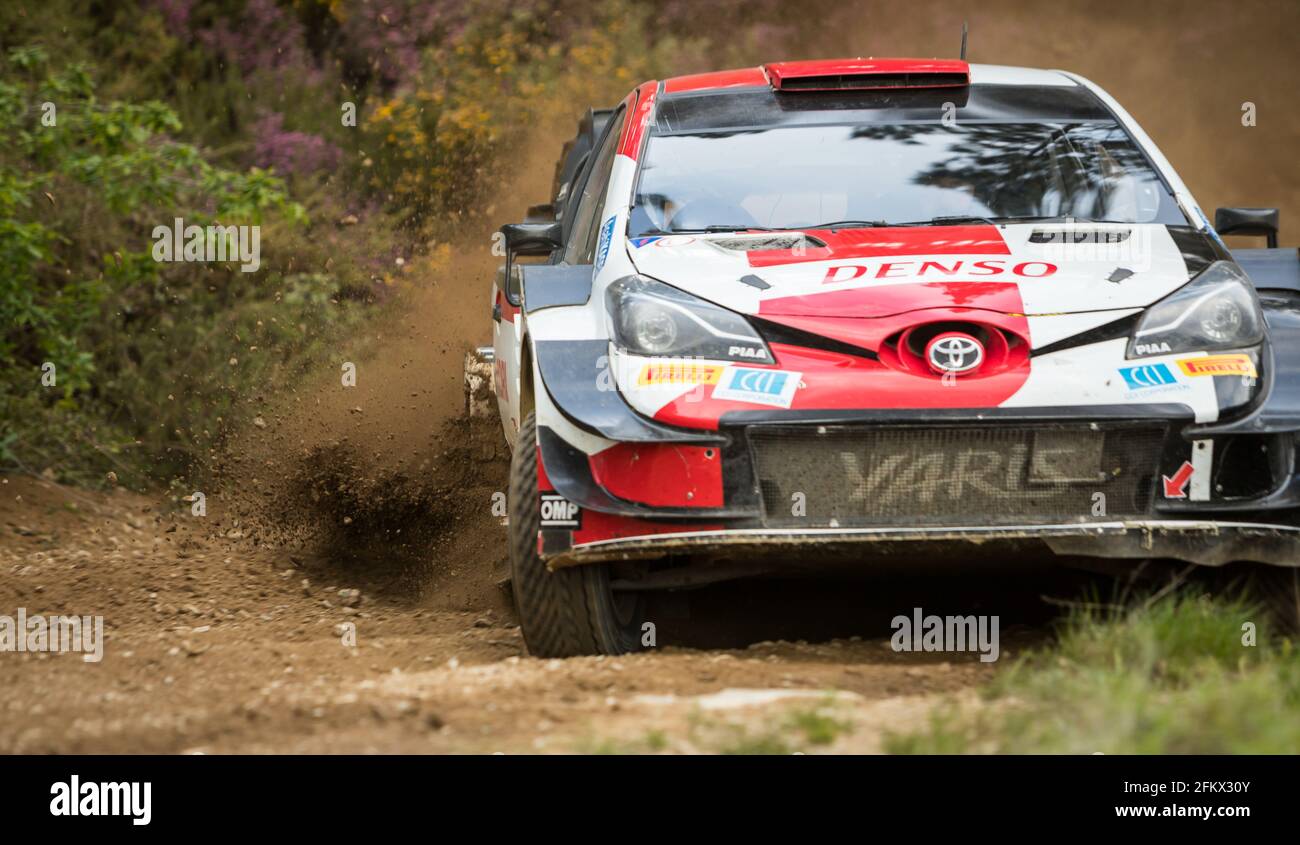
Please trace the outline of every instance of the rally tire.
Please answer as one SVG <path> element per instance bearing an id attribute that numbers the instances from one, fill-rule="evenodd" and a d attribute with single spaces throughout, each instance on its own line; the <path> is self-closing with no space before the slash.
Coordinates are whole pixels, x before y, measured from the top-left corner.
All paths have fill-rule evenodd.
<path id="1" fill-rule="evenodd" d="M 540 502 L 537 479 L 537 447 L 535 415 L 530 413 L 521 425 L 511 463 L 509 491 L 509 549 L 514 600 L 524 640 L 530 655 L 546 658 L 625 653 L 640 649 L 642 602 L 634 593 L 616 597 L 611 589 L 609 569 L 606 564 L 589 564 L 550 571 L 538 553 L 538 533 L 540 525 Z"/>

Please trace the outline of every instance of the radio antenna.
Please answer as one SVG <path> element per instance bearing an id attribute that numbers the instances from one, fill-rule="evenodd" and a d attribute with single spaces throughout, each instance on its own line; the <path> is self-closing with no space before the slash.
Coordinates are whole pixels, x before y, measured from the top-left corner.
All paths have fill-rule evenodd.
<path id="1" fill-rule="evenodd" d="M 967 50 L 967 41 L 968 29 L 967 22 L 963 20 L 962 36 L 960 58 L 963 62 L 966 58 Z"/>

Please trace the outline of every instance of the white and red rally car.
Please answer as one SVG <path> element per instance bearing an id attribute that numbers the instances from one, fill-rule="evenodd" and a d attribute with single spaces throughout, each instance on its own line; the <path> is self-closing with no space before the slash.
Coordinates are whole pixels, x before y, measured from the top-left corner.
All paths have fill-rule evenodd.
<path id="1" fill-rule="evenodd" d="M 1044 551 L 1105 558 L 1297 564 L 1300 482 L 1295 470 L 1300 414 L 1300 265 L 1295 252 L 1276 249 L 1276 209 L 1220 209 L 1214 230 L 1166 158 L 1118 103 L 1089 81 L 1065 72 L 976 65 L 954 60 L 852 59 L 786 63 L 644 83 L 614 109 L 590 112 L 558 166 L 555 202 L 532 209 L 528 222 L 503 227 L 508 258 L 493 287 L 494 345 L 482 350 L 512 453 L 509 529 L 513 587 L 525 641 L 535 655 L 616 653 L 639 648 L 643 590 L 696 584 L 786 562 L 865 560 L 866 554 Z M 1271 249 L 1228 251 L 1218 235 L 1268 234 Z"/>

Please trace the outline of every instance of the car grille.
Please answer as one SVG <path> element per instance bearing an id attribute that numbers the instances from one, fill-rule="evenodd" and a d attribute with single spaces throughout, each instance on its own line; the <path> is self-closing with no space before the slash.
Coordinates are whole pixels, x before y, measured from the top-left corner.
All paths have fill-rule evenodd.
<path id="1" fill-rule="evenodd" d="M 1166 427 L 1083 423 L 1055 425 L 964 427 L 750 427 L 748 437 L 763 503 L 765 524 L 775 527 L 822 527 L 1019 524 L 1095 521 L 1148 514 Z"/>

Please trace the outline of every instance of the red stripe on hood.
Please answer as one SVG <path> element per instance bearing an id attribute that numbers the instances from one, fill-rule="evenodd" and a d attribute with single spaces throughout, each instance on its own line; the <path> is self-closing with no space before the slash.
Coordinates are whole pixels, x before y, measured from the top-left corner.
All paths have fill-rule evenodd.
<path id="1" fill-rule="evenodd" d="M 819 336 L 836 340 L 876 352 L 885 339 L 907 328 L 935 322 L 972 322 L 995 326 L 1029 339 L 1028 320 L 1024 317 L 977 309 L 957 308 L 929 308 L 870 319 L 861 319 L 849 317 L 802 317 L 796 316 L 776 318 L 773 322 Z"/>
<path id="2" fill-rule="evenodd" d="M 776 344 L 771 345 L 780 369 L 799 373 L 801 383 L 791 402 L 791 410 L 977 408 L 996 408 L 1022 388 L 1029 374 L 1031 364 L 1027 357 L 1017 366 L 986 376 L 959 377 L 946 384 L 938 376 L 916 374 L 894 369 L 879 361 L 833 352 Z M 717 429 L 723 413 L 736 411 L 780 412 L 781 408 L 730 399 L 715 399 L 712 394 L 716 387 L 703 386 L 667 403 L 653 415 L 656 421 L 688 428 Z"/>
<path id="3" fill-rule="evenodd" d="M 768 368 L 799 372 L 800 385 L 789 404 L 792 410 L 903 408 L 990 408 L 999 406 L 1024 386 L 1032 364 L 1024 353 L 1003 369 L 944 381 L 930 372 L 919 373 L 899 366 L 895 346 L 892 364 L 881 344 L 908 329 L 934 323 L 978 323 L 1021 338 L 1026 349 L 1031 338 L 1017 284 L 1005 282 L 953 282 L 877 286 L 785 299 L 808 300 L 825 310 L 810 315 L 806 304 L 787 313 L 774 315 L 765 306 L 781 299 L 765 301 L 760 312 L 764 319 L 880 353 L 880 360 L 781 343 L 770 344 L 778 363 Z M 717 428 L 721 416 L 728 411 L 774 410 L 754 403 L 714 397 L 711 387 L 706 398 L 697 390 L 669 402 L 654 415 L 655 420 L 690 428 Z"/>
<path id="4" fill-rule="evenodd" d="M 807 234 L 825 242 L 825 247 L 797 249 L 748 251 L 747 257 L 751 267 L 766 267 L 804 262 L 840 259 L 916 255 L 1010 255 L 1010 250 L 996 226 L 988 225 L 938 226 L 893 228 L 858 228 L 834 230 L 807 230 Z"/>

